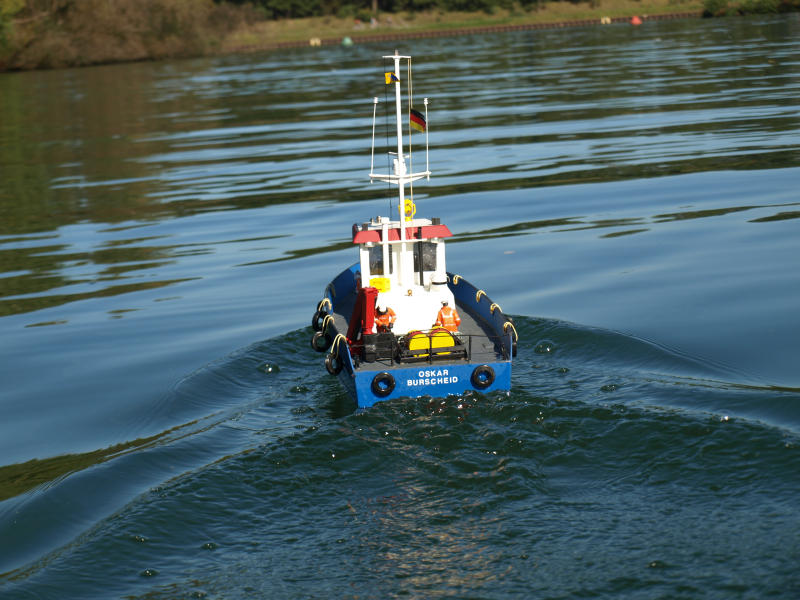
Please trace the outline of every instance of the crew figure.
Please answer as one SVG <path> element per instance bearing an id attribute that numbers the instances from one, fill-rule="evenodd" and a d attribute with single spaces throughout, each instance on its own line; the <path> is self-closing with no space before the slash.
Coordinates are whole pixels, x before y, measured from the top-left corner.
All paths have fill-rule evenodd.
<path id="1" fill-rule="evenodd" d="M 434 327 L 442 327 L 453 333 L 457 332 L 461 322 L 460 317 L 456 309 L 449 306 L 447 301 L 442 301 L 442 307 L 438 313 Z"/>
<path id="2" fill-rule="evenodd" d="M 396 314 L 392 309 L 384 304 L 379 304 L 377 307 L 377 313 L 375 319 L 375 321 L 378 333 L 387 332 L 391 330 L 396 319 Z"/>

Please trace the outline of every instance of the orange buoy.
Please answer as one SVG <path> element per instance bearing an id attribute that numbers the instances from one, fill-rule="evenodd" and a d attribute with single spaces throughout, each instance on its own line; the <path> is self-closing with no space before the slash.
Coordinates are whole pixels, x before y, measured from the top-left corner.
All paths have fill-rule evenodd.
<path id="1" fill-rule="evenodd" d="M 630 21 L 631 25 L 637 26 L 642 24 L 642 22 L 641 18 L 637 16 L 633 16 Z"/>

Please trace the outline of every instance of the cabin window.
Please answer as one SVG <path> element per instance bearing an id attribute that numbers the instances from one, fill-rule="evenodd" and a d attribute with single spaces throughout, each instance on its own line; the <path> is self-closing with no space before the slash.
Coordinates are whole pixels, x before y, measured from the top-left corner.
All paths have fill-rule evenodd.
<path id="1" fill-rule="evenodd" d="M 369 248 L 369 263 L 370 273 L 374 276 L 380 276 L 384 274 L 383 249 L 381 245 L 376 245 Z M 389 251 L 389 267 L 388 272 L 390 275 L 393 271 L 393 264 L 392 253 Z"/>
<path id="2" fill-rule="evenodd" d="M 414 272 L 427 271 L 435 271 L 437 263 L 437 250 L 436 252 L 437 244 L 433 242 L 419 242 L 414 253 Z M 422 269 L 419 268 L 421 263 Z"/>

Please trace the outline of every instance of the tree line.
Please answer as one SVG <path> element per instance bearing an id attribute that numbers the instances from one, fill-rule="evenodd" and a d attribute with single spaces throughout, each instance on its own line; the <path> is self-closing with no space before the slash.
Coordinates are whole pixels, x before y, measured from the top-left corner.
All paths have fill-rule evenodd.
<path id="1" fill-rule="evenodd" d="M 211 0 L 0 0 L 0 70 L 57 67 L 182 56 L 194 56 L 213 52 L 226 33 L 246 23 L 263 17 L 264 11 L 251 4 L 236 4 Z"/>
<path id="2" fill-rule="evenodd" d="M 227 0 L 227 2 L 237 4 L 249 4 L 262 11 L 267 18 L 299 18 L 312 16 L 367 17 L 380 13 L 414 12 L 434 10 L 446 12 L 455 11 L 463 11 L 467 12 L 482 11 L 490 12 L 499 8 L 511 9 L 518 5 L 524 8 L 539 4 L 539 0 Z"/>

